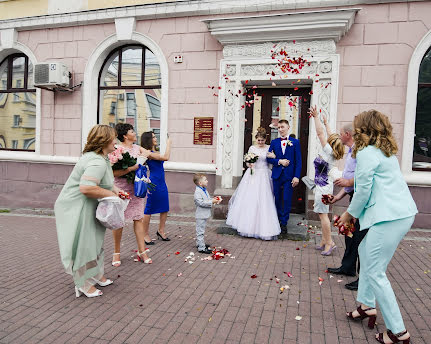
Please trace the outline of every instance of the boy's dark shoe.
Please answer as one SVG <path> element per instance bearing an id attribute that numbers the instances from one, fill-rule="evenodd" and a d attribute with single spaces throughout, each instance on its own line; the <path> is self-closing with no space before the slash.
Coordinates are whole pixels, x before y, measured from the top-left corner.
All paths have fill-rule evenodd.
<path id="1" fill-rule="evenodd" d="M 212 250 L 211 250 L 207 248 L 204 250 L 198 250 L 199 253 L 208 254 L 212 254 Z"/>

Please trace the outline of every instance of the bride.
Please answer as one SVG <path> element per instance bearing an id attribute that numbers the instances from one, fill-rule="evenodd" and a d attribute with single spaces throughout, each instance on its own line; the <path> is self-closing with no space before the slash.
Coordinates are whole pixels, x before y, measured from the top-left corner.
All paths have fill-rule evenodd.
<path id="1" fill-rule="evenodd" d="M 261 127 L 257 129 L 256 139 L 257 144 L 249 148 L 249 153 L 253 153 L 259 156 L 258 161 L 253 164 L 247 164 L 248 168 L 236 190 L 229 202 L 229 209 L 226 224 L 236 229 L 241 236 L 259 238 L 265 240 L 275 240 L 281 231 L 277 215 L 272 187 L 271 171 L 266 160 L 269 146 L 265 144 L 266 140 L 266 130 Z"/>

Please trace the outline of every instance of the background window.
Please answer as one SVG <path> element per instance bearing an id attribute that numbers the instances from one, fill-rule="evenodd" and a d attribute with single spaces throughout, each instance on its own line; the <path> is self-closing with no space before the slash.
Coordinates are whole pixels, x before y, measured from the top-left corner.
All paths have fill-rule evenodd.
<path id="1" fill-rule="evenodd" d="M 431 170 L 431 48 L 425 55 L 420 65 L 416 112 L 415 136 L 414 141 L 413 166 L 413 170 L 424 170 L 422 169 Z"/>
<path id="2" fill-rule="evenodd" d="M 0 133 L 1 143 L 0 150 L 18 150 L 35 151 L 36 118 L 36 91 L 33 87 L 32 79 L 30 75 L 33 67 L 27 56 L 23 54 L 12 54 L 5 58 L 0 64 Z"/>
<path id="3" fill-rule="evenodd" d="M 143 132 L 152 130 L 160 132 L 160 113 L 161 85 L 160 66 L 154 54 L 147 47 L 140 45 L 127 45 L 118 48 L 111 52 L 105 61 L 100 71 L 99 84 L 99 112 L 98 123 L 106 124 L 117 123 L 129 123 L 133 125 L 139 139 Z"/>

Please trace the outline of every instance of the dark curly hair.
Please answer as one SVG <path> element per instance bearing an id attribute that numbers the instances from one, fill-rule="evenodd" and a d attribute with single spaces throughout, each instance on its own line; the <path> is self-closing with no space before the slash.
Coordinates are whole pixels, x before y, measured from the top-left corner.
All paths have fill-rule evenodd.
<path id="1" fill-rule="evenodd" d="M 124 142 L 124 136 L 127 135 L 128 131 L 130 130 L 134 130 L 133 126 L 131 124 L 127 123 L 117 123 L 115 127 L 115 129 L 117 133 L 117 138 L 122 142 Z"/>

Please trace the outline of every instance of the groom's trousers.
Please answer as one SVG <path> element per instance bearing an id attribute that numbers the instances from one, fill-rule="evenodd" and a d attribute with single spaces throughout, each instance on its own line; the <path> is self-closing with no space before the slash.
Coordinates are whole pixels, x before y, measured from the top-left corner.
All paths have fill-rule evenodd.
<path id="1" fill-rule="evenodd" d="M 357 297 L 357 301 L 369 307 L 376 307 L 376 301 L 379 305 L 386 327 L 394 333 L 403 332 L 405 328 L 401 314 L 397 303 L 396 298 L 386 274 L 387 267 L 393 256 L 400 242 L 411 227 L 414 221 L 415 215 L 407 218 L 392 221 L 382 222 L 375 224 L 371 227 L 359 247 L 359 253 L 361 261 L 361 267 Z"/>
<path id="2" fill-rule="evenodd" d="M 291 208 L 292 197 L 293 191 L 292 183 L 292 179 L 287 178 L 287 176 L 283 172 L 278 179 L 273 179 L 273 185 L 275 200 L 276 207 L 279 221 L 281 225 L 287 225 Z"/>

